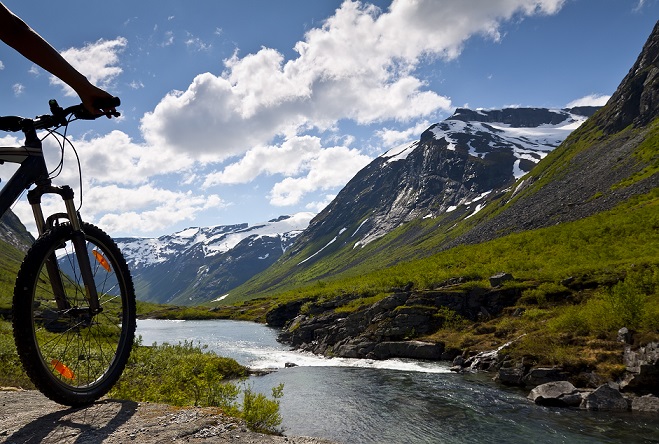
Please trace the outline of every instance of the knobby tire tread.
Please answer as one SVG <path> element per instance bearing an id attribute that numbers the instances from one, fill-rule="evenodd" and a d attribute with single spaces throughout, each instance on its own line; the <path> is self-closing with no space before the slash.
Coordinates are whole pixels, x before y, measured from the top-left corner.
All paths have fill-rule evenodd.
<path id="1" fill-rule="evenodd" d="M 115 242 L 102 230 L 92 224 L 82 223 L 86 239 L 108 251 L 114 259 L 115 272 L 124 287 L 122 293 L 123 313 L 127 322 L 122 325 L 122 334 L 111 370 L 103 377 L 103 381 L 88 389 L 72 389 L 56 383 L 42 360 L 35 337 L 33 318 L 33 298 L 40 270 L 47 255 L 51 253 L 55 247 L 71 239 L 73 230 L 70 225 L 66 224 L 55 227 L 38 238 L 29 250 L 20 268 L 16 281 L 13 300 L 13 329 L 15 342 L 19 356 L 27 374 L 36 387 L 46 396 L 52 400 L 63 405 L 78 406 L 90 404 L 105 395 L 114 385 L 122 374 L 132 349 L 136 324 L 136 303 L 133 282 L 126 262 Z"/>

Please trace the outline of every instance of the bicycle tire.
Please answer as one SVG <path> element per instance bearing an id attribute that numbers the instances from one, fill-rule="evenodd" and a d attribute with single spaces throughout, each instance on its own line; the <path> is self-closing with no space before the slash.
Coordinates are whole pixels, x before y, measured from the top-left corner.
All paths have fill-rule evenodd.
<path id="1" fill-rule="evenodd" d="M 94 316 L 90 312 L 71 239 L 74 232 L 68 223 L 57 226 L 40 236 L 27 253 L 18 273 L 13 298 L 13 330 L 16 347 L 25 370 L 32 382 L 45 396 L 58 403 L 71 406 L 79 406 L 92 403 L 107 393 L 121 376 L 132 349 L 136 324 L 136 306 L 133 282 L 124 258 L 114 241 L 96 226 L 86 223 L 82 225 L 102 311 Z M 45 264 L 57 256 L 59 274 L 62 280 L 66 301 L 66 309 L 56 302 L 53 288 L 50 283 Z"/>

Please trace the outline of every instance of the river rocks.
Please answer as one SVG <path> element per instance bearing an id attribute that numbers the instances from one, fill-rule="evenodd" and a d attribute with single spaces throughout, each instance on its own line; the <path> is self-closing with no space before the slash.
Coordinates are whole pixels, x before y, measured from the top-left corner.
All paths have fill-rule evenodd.
<path id="1" fill-rule="evenodd" d="M 627 400 L 613 384 L 604 384 L 592 392 L 584 396 L 583 400 L 580 406 L 582 409 L 591 410 L 617 410 L 622 411 L 629 410 L 629 404 Z"/>
<path id="2" fill-rule="evenodd" d="M 562 407 L 575 407 L 580 406 L 583 400 L 581 392 L 568 381 L 557 381 L 539 385 L 533 389 L 527 397 L 538 405 Z"/>
<path id="3" fill-rule="evenodd" d="M 523 385 L 523 379 L 525 375 L 525 368 L 519 364 L 518 366 L 512 367 L 500 368 L 495 377 L 494 380 L 504 385 L 513 386 L 519 386 Z"/>
<path id="4" fill-rule="evenodd" d="M 634 391 L 646 394 L 647 393 L 659 394 L 659 342 L 653 342 L 634 350 L 627 344 L 624 351 L 623 359 L 627 372 L 620 384 L 621 388 L 626 391 Z"/>
<path id="5" fill-rule="evenodd" d="M 633 343 L 632 342 L 632 333 L 626 327 L 620 328 L 617 334 L 617 340 L 624 343 L 629 344 Z"/>
<path id="6" fill-rule="evenodd" d="M 644 396 L 632 398 L 631 403 L 631 410 L 633 411 L 648 412 L 659 413 L 659 397 L 652 395 L 646 395 Z"/>
<path id="7" fill-rule="evenodd" d="M 429 360 L 440 360 L 444 351 L 444 344 L 440 343 L 434 343 L 418 341 L 403 341 L 401 342 L 384 342 L 376 344 L 373 351 L 373 357 L 376 359 L 388 359 L 393 357 Z"/>
<path id="8" fill-rule="evenodd" d="M 653 395 L 637 396 L 631 396 L 627 397 L 620 392 L 617 384 L 611 383 L 602 384 L 594 390 L 576 388 L 573 384 L 567 381 L 557 381 L 543 384 L 536 387 L 528 394 L 529 399 L 539 405 L 558 407 L 577 407 L 581 409 L 599 411 L 629 411 L 627 410 L 659 413 L 659 398 Z"/>
<path id="9" fill-rule="evenodd" d="M 267 324 L 273 327 L 284 327 L 289 321 L 297 316 L 301 308 L 308 300 L 304 299 L 287 303 L 283 303 L 278 305 L 266 313 L 266 320 Z"/>
<path id="10" fill-rule="evenodd" d="M 266 317 L 269 325 L 279 325 L 287 318 L 287 324 L 278 339 L 298 349 L 331 356 L 384 359 L 388 357 L 417 357 L 421 359 L 453 359 L 460 351 L 444 349 L 443 344 L 421 345 L 409 341 L 419 336 L 432 334 L 443 325 L 451 314 L 447 309 L 471 320 L 475 320 L 481 317 L 498 315 L 505 308 L 515 303 L 520 295 L 520 289 L 492 289 L 476 288 L 467 290 L 453 289 L 393 293 L 372 305 L 346 314 L 336 310 L 355 298 L 355 295 L 346 295 L 330 302 L 312 302 L 283 304 L 272 310 Z M 304 304 L 304 314 L 300 312 Z"/>
<path id="11" fill-rule="evenodd" d="M 461 352 L 456 350 L 445 350 L 443 344 L 418 343 L 412 340 L 416 337 L 432 334 L 443 325 L 451 314 L 446 312 L 446 308 L 466 318 L 475 320 L 483 316 L 498 315 L 505 308 L 515 303 L 520 295 L 520 289 L 492 289 L 477 288 L 466 290 L 452 289 L 413 292 L 409 291 L 394 293 L 372 305 L 347 314 L 336 312 L 338 308 L 355 298 L 355 295 L 345 295 L 333 301 L 282 304 L 273 310 L 265 317 L 270 325 L 279 325 L 288 317 L 287 322 L 279 337 L 280 341 L 289 344 L 297 349 L 325 355 L 356 358 L 386 359 L 392 357 L 406 357 L 418 359 L 452 359 Z M 304 304 L 304 314 L 300 312 Z"/>
<path id="12" fill-rule="evenodd" d="M 375 342 L 357 339 L 357 340 L 348 341 L 344 343 L 340 343 L 332 349 L 333 353 L 332 354 L 336 356 L 350 358 L 363 358 L 370 357 L 376 346 Z"/>
<path id="13" fill-rule="evenodd" d="M 558 367 L 539 367 L 530 369 L 528 373 L 522 378 L 523 385 L 533 387 L 541 385 L 546 383 L 560 381 L 567 381 L 571 374 Z"/>

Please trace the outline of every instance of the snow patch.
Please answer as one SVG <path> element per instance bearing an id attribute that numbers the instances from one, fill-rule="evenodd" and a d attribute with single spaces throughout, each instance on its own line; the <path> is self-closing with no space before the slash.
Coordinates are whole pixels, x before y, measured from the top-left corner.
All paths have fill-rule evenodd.
<path id="1" fill-rule="evenodd" d="M 334 243 L 337 239 L 337 237 L 335 237 L 331 240 L 323 247 L 315 253 L 310 256 L 297 264 L 298 265 L 300 265 L 308 261 L 319 254 L 329 246 Z"/>
<path id="2" fill-rule="evenodd" d="M 357 233 L 362 227 L 369 219 L 370 218 L 368 218 L 364 220 L 355 231 L 352 235 L 351 237 L 354 237 Z"/>
<path id="3" fill-rule="evenodd" d="M 393 148 L 381 155 L 381 157 L 387 159 L 386 164 L 396 161 L 401 160 L 405 160 L 410 153 L 418 146 L 418 142 L 408 142 L 404 144 L 397 147 Z"/>

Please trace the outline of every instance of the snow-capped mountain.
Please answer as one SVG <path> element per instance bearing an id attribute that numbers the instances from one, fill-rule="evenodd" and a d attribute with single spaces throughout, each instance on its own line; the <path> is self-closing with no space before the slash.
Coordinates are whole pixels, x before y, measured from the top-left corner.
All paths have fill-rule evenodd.
<path id="1" fill-rule="evenodd" d="M 283 216 L 265 223 L 252 225 L 242 224 L 208 227 L 195 227 L 157 238 L 117 238 L 117 243 L 125 257 L 132 272 L 138 299 L 161 303 L 191 304 L 203 302 L 219 297 L 275 262 L 307 226 L 312 217 L 313 213 L 299 213 L 292 216 Z"/>
<path id="2" fill-rule="evenodd" d="M 469 217 L 482 208 L 489 197 L 510 186 L 563 141 L 573 131 L 598 109 L 594 106 L 555 110 L 542 108 L 511 108 L 500 110 L 472 110 L 460 108 L 449 118 L 428 128 L 417 141 L 405 144 L 384 153 L 359 172 L 324 210 L 317 216 L 292 248 L 291 254 L 296 254 L 315 241 L 319 248 L 296 259 L 300 264 L 312 262 L 323 256 L 344 246 L 359 248 L 383 236 L 406 222 L 419 219 L 440 217 L 455 212 L 456 216 Z"/>

